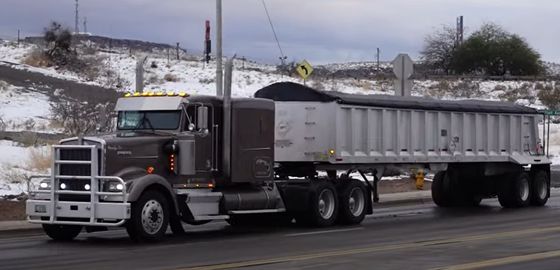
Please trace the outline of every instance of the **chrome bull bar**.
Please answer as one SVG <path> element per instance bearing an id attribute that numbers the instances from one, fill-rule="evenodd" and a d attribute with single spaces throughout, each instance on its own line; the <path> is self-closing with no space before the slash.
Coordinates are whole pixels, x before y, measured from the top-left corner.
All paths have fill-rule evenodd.
<path id="1" fill-rule="evenodd" d="M 126 183 L 122 178 L 113 176 L 99 176 L 98 149 L 95 145 L 54 145 L 53 150 L 53 159 L 51 175 L 46 176 L 33 176 L 29 178 L 50 178 L 50 188 L 34 190 L 29 190 L 30 199 L 26 202 L 26 212 L 29 223 L 73 225 L 96 226 L 122 226 L 130 216 L 130 205 L 127 201 Z M 61 160 L 60 149 L 90 150 L 90 160 Z M 60 165 L 90 165 L 91 175 L 61 175 Z M 60 180 L 89 180 L 90 190 L 65 190 L 60 188 Z M 60 200 L 58 195 L 89 195 L 89 201 L 78 201 Z M 105 182 L 116 182 L 122 185 L 122 190 L 109 192 L 100 190 Z M 111 201 L 106 200 L 113 197 Z"/>

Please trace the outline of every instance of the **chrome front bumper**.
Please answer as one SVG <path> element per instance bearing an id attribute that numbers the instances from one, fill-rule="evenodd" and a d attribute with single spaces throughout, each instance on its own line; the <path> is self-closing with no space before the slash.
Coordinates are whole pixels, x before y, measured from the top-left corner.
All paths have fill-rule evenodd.
<path id="1" fill-rule="evenodd" d="M 96 145 L 57 145 L 53 147 L 54 156 L 51 176 L 34 176 L 34 178 L 48 178 L 50 181 L 50 189 L 37 190 L 29 191 L 30 198 L 26 203 L 26 212 L 29 223 L 50 224 L 79 225 L 90 226 L 122 226 L 130 216 L 130 205 L 127 201 L 126 183 L 119 177 L 98 175 L 98 152 Z M 61 164 L 78 164 L 82 165 L 86 164 L 91 166 L 91 175 L 87 176 L 65 175 L 59 175 Z M 91 151 L 91 160 L 60 160 L 60 149 L 78 149 Z M 67 190 L 61 189 L 59 184 L 61 179 L 70 180 L 75 179 L 86 180 L 90 181 L 90 190 Z M 99 191 L 99 187 L 103 187 L 103 183 L 108 181 L 120 182 L 123 186 L 123 190 L 116 192 L 107 192 Z M 90 197 L 89 201 L 78 201 L 60 200 L 58 195 L 86 195 Z M 115 198 L 119 200 L 108 201 L 109 198 Z"/>

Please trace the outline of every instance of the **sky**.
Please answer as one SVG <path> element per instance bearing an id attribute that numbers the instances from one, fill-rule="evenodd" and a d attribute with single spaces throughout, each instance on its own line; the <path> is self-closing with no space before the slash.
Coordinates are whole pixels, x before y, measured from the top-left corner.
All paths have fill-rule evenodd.
<path id="1" fill-rule="evenodd" d="M 422 48 L 425 36 L 444 25 L 454 26 L 457 15 L 464 15 L 467 36 L 485 22 L 492 22 L 503 26 L 506 30 L 523 36 L 542 56 L 545 61 L 560 62 L 560 51 L 557 44 L 560 40 L 560 27 L 556 27 L 560 12 L 560 1 L 552 0 L 334 0 L 265 0 L 283 51 L 289 61 L 307 60 L 317 64 L 375 60 L 376 47 L 381 49 L 381 60 L 392 60 L 398 53 L 409 53 L 413 58 L 417 58 Z M 215 42 L 215 0 L 79 0 L 80 24 L 82 29 L 82 20 L 87 17 L 88 31 L 93 34 L 121 38 L 137 39 L 172 44 L 178 42 L 189 51 L 198 53 L 202 51 L 204 35 L 204 23 L 207 19 L 211 21 L 213 45 Z M 224 54 L 228 56 L 235 54 L 261 62 L 275 63 L 279 62 L 280 51 L 276 43 L 261 0 L 223 0 L 223 31 Z M 55 20 L 73 29 L 75 0 L 0 0 L 0 38 L 15 38 L 19 28 L 23 36 L 40 34 L 49 22 Z"/>

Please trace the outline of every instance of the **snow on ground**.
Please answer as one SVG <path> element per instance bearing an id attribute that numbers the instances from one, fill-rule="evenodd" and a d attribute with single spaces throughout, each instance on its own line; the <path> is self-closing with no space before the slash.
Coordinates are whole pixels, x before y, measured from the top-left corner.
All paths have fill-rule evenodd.
<path id="1" fill-rule="evenodd" d="M 13 131 L 17 131 L 26 130 L 48 132 L 53 130 L 49 128 L 50 106 L 49 98 L 45 95 L 32 90 L 14 86 L 0 80 L 0 130 Z"/>
<path id="2" fill-rule="evenodd" d="M 34 148 L 19 146 L 11 141 L 0 140 L 0 196 L 11 195 L 18 195 L 27 191 L 27 184 L 26 177 L 35 174 L 44 173 L 32 169 L 28 167 L 32 158 L 31 151 L 48 151 L 47 146 Z"/>

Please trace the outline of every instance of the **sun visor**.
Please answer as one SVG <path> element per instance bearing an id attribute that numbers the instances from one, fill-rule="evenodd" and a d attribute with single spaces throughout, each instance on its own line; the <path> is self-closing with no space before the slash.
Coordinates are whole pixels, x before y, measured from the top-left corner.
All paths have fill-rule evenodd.
<path id="1" fill-rule="evenodd" d="M 176 96 L 170 97 L 165 96 L 163 97 L 130 97 L 122 98 L 118 99 L 117 103 L 115 107 L 115 111 L 157 111 L 178 110 L 181 108 L 180 106 L 183 101 L 183 97 Z"/>

